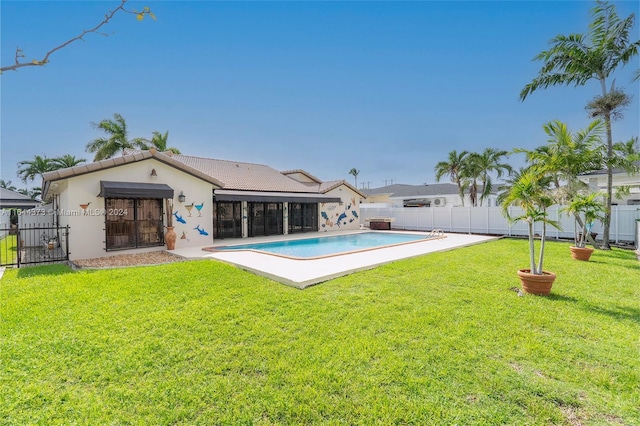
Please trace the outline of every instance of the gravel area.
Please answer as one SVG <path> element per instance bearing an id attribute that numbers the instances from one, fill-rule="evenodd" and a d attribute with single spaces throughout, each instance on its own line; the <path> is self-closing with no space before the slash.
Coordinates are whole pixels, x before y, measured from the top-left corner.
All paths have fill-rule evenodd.
<path id="1" fill-rule="evenodd" d="M 181 257 L 162 251 L 157 252 L 153 252 L 112 256 L 100 258 L 76 260 L 72 262 L 78 267 L 83 268 L 114 268 L 135 266 L 160 264 L 185 261 L 185 259 Z"/>

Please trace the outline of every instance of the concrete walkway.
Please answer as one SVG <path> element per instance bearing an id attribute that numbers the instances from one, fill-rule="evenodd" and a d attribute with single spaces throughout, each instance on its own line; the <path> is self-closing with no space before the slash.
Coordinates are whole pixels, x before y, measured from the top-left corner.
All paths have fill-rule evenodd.
<path id="1" fill-rule="evenodd" d="M 203 258 L 211 258 L 235 265 L 243 269 L 288 285 L 296 287 L 301 289 L 315 284 L 358 271 L 369 269 L 386 263 L 439 251 L 444 251 L 498 239 L 497 237 L 461 234 L 445 234 L 447 238 L 429 240 L 385 248 L 375 249 L 343 255 L 337 255 L 319 259 L 303 260 L 293 259 L 250 251 L 224 252 L 212 252 L 201 250 L 205 247 L 195 247 L 172 250 L 173 254 L 190 259 Z M 247 239 L 219 240 L 208 247 L 227 245 L 256 243 L 271 241 L 310 238 L 339 235 L 339 233 L 328 233 L 326 234 L 311 234 L 291 236 L 263 237 Z M 425 235 L 425 233 L 402 231 L 404 233 Z"/>

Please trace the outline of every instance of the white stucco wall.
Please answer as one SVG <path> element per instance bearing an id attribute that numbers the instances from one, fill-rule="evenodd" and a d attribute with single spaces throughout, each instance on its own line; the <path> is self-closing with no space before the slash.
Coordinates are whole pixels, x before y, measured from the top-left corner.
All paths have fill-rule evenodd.
<path id="1" fill-rule="evenodd" d="M 173 224 L 177 235 L 176 248 L 205 245 L 212 242 L 212 185 L 207 182 L 153 159 L 132 163 L 71 178 L 59 183 L 59 188 L 55 191 L 60 193 L 59 222 L 61 226 L 70 225 L 69 244 L 70 259 L 73 260 L 143 252 L 165 250 L 167 245 L 137 249 L 106 251 L 105 234 L 105 199 L 98 196 L 100 189 L 100 181 L 138 182 L 143 183 L 166 184 L 174 189 L 173 211 L 187 223 L 180 223 L 173 215 Z M 200 213 L 194 208 L 191 212 L 191 218 L 185 206 L 192 203 L 204 204 Z M 187 200 L 182 204 L 177 199 L 182 190 Z M 79 205 L 86 203 L 91 203 L 85 213 Z M 155 167 L 158 177 L 153 179 L 149 176 Z M 202 233 L 196 229 L 197 226 L 209 235 Z M 166 210 L 163 224 L 166 224 Z M 167 205 L 163 203 L 163 211 Z"/>
<path id="2" fill-rule="evenodd" d="M 342 185 L 326 193 L 328 195 L 335 197 L 340 197 L 342 204 L 336 203 L 319 203 L 319 232 L 352 230 L 356 230 L 360 228 L 360 205 L 359 200 L 361 196 L 346 186 Z"/>

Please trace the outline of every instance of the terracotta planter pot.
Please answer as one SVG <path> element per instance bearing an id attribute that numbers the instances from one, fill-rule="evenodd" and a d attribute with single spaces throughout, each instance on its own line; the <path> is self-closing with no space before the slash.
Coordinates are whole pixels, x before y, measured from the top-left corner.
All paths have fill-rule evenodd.
<path id="1" fill-rule="evenodd" d="M 595 249 L 586 247 L 582 248 L 571 246 L 570 249 L 572 258 L 578 260 L 584 261 L 588 261 Z"/>
<path id="2" fill-rule="evenodd" d="M 177 235 L 174 230 L 174 227 L 167 227 L 167 230 L 165 234 L 165 241 L 167 245 L 167 250 L 174 250 L 175 248 L 175 244 L 177 239 Z"/>
<path id="3" fill-rule="evenodd" d="M 522 269 L 517 271 L 522 285 L 522 288 L 525 293 L 540 295 L 546 295 L 550 294 L 551 288 L 556 278 L 555 274 L 551 272 L 545 271 L 540 275 L 530 273 L 530 269 Z"/>

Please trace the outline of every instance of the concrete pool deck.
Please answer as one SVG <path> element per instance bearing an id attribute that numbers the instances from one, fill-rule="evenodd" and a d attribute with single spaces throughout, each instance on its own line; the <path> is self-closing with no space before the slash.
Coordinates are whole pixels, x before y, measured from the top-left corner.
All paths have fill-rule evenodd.
<path id="1" fill-rule="evenodd" d="M 294 259 L 250 251 L 222 252 L 203 251 L 204 247 L 193 247 L 174 250 L 170 253 L 189 259 L 198 259 L 209 258 L 219 260 L 287 285 L 302 289 L 315 284 L 355 272 L 370 269 L 386 263 L 440 251 L 445 251 L 498 239 L 499 237 L 476 235 L 445 233 L 446 238 L 421 241 L 390 247 L 369 250 L 317 259 Z M 311 238 L 356 233 L 352 231 L 342 233 L 336 232 L 321 234 L 303 234 L 262 237 L 247 239 L 233 239 L 217 240 L 206 248 L 210 247 L 284 240 Z M 426 235 L 426 232 L 392 231 L 400 233 Z M 361 232 L 391 232 L 389 231 L 366 231 Z"/>

